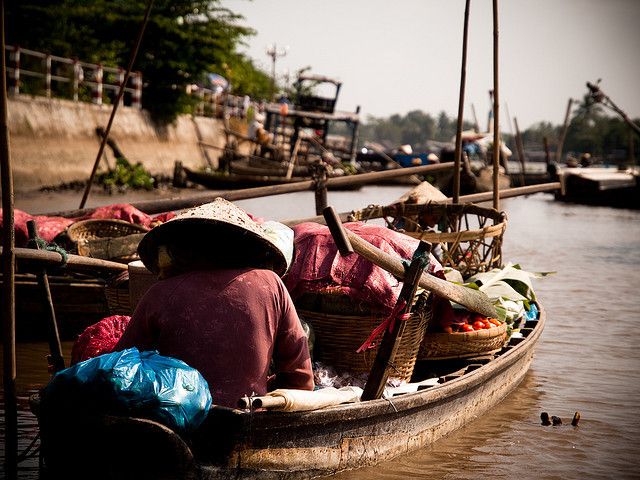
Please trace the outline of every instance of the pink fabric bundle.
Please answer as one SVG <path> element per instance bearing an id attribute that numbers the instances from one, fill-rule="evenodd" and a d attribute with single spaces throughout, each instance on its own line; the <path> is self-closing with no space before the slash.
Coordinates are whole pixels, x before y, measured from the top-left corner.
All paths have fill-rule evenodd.
<path id="1" fill-rule="evenodd" d="M 368 305 L 382 309 L 386 313 L 393 311 L 402 285 L 392 274 L 378 267 L 363 257 L 355 253 L 344 257 L 340 255 L 327 227 L 316 223 L 303 223 L 294 227 L 295 257 L 289 272 L 284 280 L 294 300 L 305 292 L 317 292 L 327 289 L 337 289 L 354 300 L 363 302 Z M 382 226 L 357 222 L 343 224 L 343 226 L 388 254 L 410 261 L 420 241 Z M 441 264 L 431 255 L 427 272 L 434 273 L 442 270 Z"/>
<path id="2" fill-rule="evenodd" d="M 157 224 L 167 221 L 175 216 L 174 212 L 163 213 L 153 217 L 148 215 L 129 204 L 114 204 L 112 205 L 96 208 L 91 214 L 75 218 L 67 218 L 55 216 L 51 217 L 45 216 L 33 216 L 23 211 L 16 209 L 14 211 L 14 217 L 16 241 L 16 247 L 22 247 L 26 246 L 28 240 L 27 221 L 32 220 L 36 222 L 38 236 L 50 243 L 54 241 L 55 237 L 61 233 L 70 225 L 80 220 L 93 219 L 118 219 L 151 228 Z M 2 233 L 2 209 L 0 209 L 0 233 Z"/>
<path id="3" fill-rule="evenodd" d="M 116 315 L 104 318 L 98 322 L 86 328 L 73 345 L 72 352 L 71 365 L 93 358 L 106 353 L 111 353 L 129 323 L 131 317 L 119 315 Z"/>

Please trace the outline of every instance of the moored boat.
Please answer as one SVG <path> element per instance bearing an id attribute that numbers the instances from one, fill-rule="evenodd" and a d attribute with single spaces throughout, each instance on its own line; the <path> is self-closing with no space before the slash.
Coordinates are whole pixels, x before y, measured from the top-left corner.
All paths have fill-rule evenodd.
<path id="1" fill-rule="evenodd" d="M 422 447 L 461 427 L 493 407 L 518 386 L 528 370 L 545 323 L 546 312 L 540 307 L 539 318 L 525 322 L 518 338 L 514 337 L 496 353 L 473 358 L 446 360 L 416 366 L 413 382 L 418 382 L 416 391 L 381 399 L 340 405 L 304 412 L 291 412 L 213 407 L 203 425 L 190 438 L 184 438 L 163 425 L 147 419 L 108 416 L 62 415 L 41 418 L 42 452 L 49 472 L 73 478 L 89 474 L 95 478 L 199 478 L 204 479 L 237 478 L 311 478 L 375 464 Z M 437 372 L 432 382 L 423 382 L 433 376 L 420 377 L 430 370 Z"/>
<path id="2" fill-rule="evenodd" d="M 203 186 L 209 189 L 238 189 L 260 187 L 274 185 L 289 184 L 311 180 L 312 176 L 292 176 L 268 174 L 266 170 L 262 174 L 254 173 L 236 173 L 232 172 L 228 173 L 220 171 L 198 171 L 183 167 L 187 179 L 192 182 Z M 361 188 L 361 185 L 351 185 L 353 186 L 333 187 L 328 188 L 332 190 L 336 189 L 345 190 L 357 190 Z"/>

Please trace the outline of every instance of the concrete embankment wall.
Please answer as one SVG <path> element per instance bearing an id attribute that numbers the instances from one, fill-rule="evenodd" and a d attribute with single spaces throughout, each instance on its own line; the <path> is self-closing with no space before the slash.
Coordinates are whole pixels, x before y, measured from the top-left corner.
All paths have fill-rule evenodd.
<path id="1" fill-rule="evenodd" d="M 106 127 L 112 107 L 41 97 L 19 96 L 9 98 L 8 108 L 11 154 L 14 179 L 14 189 L 16 193 L 76 181 L 86 182 L 92 170 L 101 141 L 96 133 L 96 127 Z M 182 116 L 172 125 L 165 127 L 154 125 L 147 112 L 129 107 L 119 106 L 110 134 L 126 157 L 132 163 L 141 162 L 152 174 L 172 175 L 175 161 L 181 161 L 186 167 L 198 168 L 207 165 L 205 154 L 198 144 L 198 139 L 222 147 L 224 143 L 223 125 L 220 120 L 203 117 Z M 210 159 L 216 167 L 220 149 L 206 149 Z M 114 166 L 113 154 L 107 145 L 105 149 L 108 164 Z M 100 171 L 106 169 L 105 161 L 101 158 Z"/>

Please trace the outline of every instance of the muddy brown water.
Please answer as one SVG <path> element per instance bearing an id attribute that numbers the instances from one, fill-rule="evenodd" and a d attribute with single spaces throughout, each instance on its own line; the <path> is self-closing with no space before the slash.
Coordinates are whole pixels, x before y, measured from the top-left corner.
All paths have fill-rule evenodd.
<path id="1" fill-rule="evenodd" d="M 504 200 L 502 206 L 509 218 L 504 247 L 505 258 L 531 271 L 557 271 L 555 275 L 535 281 L 536 294 L 547 310 L 548 320 L 531 369 L 520 386 L 500 404 L 461 429 L 425 448 L 371 468 L 337 475 L 339 479 L 398 478 L 450 479 L 511 478 L 561 479 L 640 478 L 640 318 L 637 291 L 640 280 L 640 212 L 557 203 L 549 193 Z M 26 407 L 28 394 L 47 381 L 45 343 L 21 343 L 17 347 L 19 403 L 20 447 L 25 448 L 37 431 L 35 420 Z M 305 192 L 238 202 L 246 210 L 266 218 L 283 219 L 309 217 L 314 213 L 313 193 Z M 329 192 L 329 201 L 339 212 L 374 204 L 390 203 L 404 193 L 404 187 L 367 187 L 358 192 Z M 56 193 L 16 198 L 16 207 L 32 213 L 76 208 L 80 194 Z M 32 458 L 20 465 L 20 479 L 38 479 L 37 459 Z M 539 425 L 542 410 L 561 417 L 566 424 L 556 427 Z M 89 206 L 120 202 L 124 199 L 91 194 Z M 582 418 L 577 429 L 567 425 L 575 411 L 580 411 Z M 64 344 L 67 355 L 72 344 Z"/>

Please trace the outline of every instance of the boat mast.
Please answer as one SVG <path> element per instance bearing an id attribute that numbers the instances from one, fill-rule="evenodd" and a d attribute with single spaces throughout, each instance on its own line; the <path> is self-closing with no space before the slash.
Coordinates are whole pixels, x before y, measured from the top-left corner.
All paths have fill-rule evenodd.
<path id="1" fill-rule="evenodd" d="M 461 149 L 464 106 L 464 101 L 466 81 L 467 48 L 468 36 L 468 25 L 470 0 L 466 0 L 464 18 L 463 39 L 460 86 L 456 138 L 454 164 L 453 203 L 458 203 L 460 195 L 460 172 L 462 148 Z"/>
<path id="2" fill-rule="evenodd" d="M 499 55 L 498 44 L 499 33 L 498 24 L 498 0 L 493 0 L 493 35 L 494 39 L 493 44 L 493 80 L 494 84 L 493 95 L 493 123 L 494 127 L 493 154 L 493 206 L 496 210 L 500 210 L 499 181 L 500 138 L 499 121 L 499 88 L 498 65 L 498 53 Z"/>
<path id="3" fill-rule="evenodd" d="M 0 41 L 3 54 L 0 67 L 0 172 L 2 191 L 3 239 L 2 269 L 3 277 L 2 294 L 3 346 L 3 376 L 5 423 L 5 472 L 9 480 L 17 478 L 18 425 L 17 420 L 16 371 L 15 320 L 15 246 L 13 181 L 11 164 L 7 106 L 5 43 L 4 18 L 4 0 L 0 0 Z"/>

